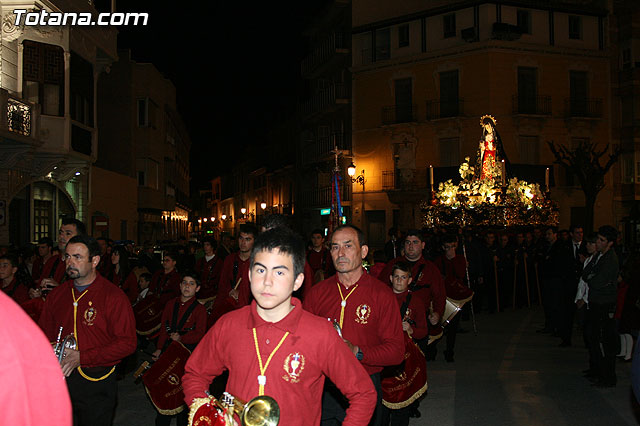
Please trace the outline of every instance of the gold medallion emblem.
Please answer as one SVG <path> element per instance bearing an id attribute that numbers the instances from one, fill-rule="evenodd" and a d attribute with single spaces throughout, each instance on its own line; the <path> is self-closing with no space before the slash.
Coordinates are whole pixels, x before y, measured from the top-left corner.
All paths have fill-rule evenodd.
<path id="1" fill-rule="evenodd" d="M 282 376 L 283 380 L 293 383 L 298 383 L 300 379 L 300 375 L 304 369 L 306 361 L 304 355 L 298 352 L 290 354 L 285 358 L 283 368 L 287 374 Z"/>
<path id="2" fill-rule="evenodd" d="M 92 302 L 89 302 L 89 307 L 85 310 L 83 315 L 84 319 L 84 324 L 88 326 L 93 326 L 96 318 L 97 313 L 96 309 L 92 306 Z"/>
<path id="3" fill-rule="evenodd" d="M 174 374 L 170 374 L 167 378 L 167 380 L 170 384 L 174 385 L 178 385 L 180 382 L 180 380 L 178 376 Z"/>
<path id="4" fill-rule="evenodd" d="M 360 304 L 356 309 L 356 320 L 355 318 L 356 323 L 362 324 L 366 324 L 368 323 L 368 319 L 371 313 L 371 307 L 367 304 Z"/>

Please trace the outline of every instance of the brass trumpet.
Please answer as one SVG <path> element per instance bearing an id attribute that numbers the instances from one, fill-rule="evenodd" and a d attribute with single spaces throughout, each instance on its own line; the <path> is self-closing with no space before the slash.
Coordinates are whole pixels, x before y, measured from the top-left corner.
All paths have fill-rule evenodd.
<path id="1" fill-rule="evenodd" d="M 54 352 L 58 359 L 59 363 L 61 363 L 65 356 L 65 349 L 71 349 L 75 350 L 77 347 L 77 342 L 72 332 L 69 336 L 68 334 L 62 341 L 61 338 L 63 330 L 63 327 L 61 326 L 56 340 L 56 344 L 54 348 Z"/>
<path id="2" fill-rule="evenodd" d="M 233 414 L 237 414 L 240 420 L 241 426 L 277 426 L 280 418 L 279 405 L 274 399 L 268 396 L 257 396 L 246 403 L 225 391 L 220 400 L 210 395 L 206 392 L 209 397 L 206 403 L 216 407 L 222 411 L 219 415 L 228 414 L 228 419 L 225 415 L 225 420 L 227 425 L 234 425 L 232 418 Z M 194 418 L 197 411 L 202 404 L 192 404 L 189 420 L 189 425 L 194 425 Z"/>

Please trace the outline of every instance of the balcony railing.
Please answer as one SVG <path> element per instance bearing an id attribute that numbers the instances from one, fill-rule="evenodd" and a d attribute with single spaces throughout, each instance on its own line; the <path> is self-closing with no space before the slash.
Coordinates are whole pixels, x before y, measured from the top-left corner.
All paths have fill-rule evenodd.
<path id="1" fill-rule="evenodd" d="M 567 98 L 565 101 L 565 113 L 567 117 L 592 118 L 602 118 L 602 99 L 588 98 Z"/>
<path id="2" fill-rule="evenodd" d="M 422 168 L 417 168 L 414 170 L 409 169 L 384 171 L 382 173 L 382 184 L 383 190 L 425 190 L 428 186 L 428 168 L 424 167 Z"/>
<path id="3" fill-rule="evenodd" d="M 512 98 L 512 108 L 513 114 L 547 115 L 551 115 L 552 107 L 551 109 L 552 102 L 550 96 L 525 96 L 515 94 Z"/>
<path id="4" fill-rule="evenodd" d="M 300 109 L 302 115 L 307 116 L 319 113 L 326 110 L 331 107 L 341 104 L 341 105 L 348 104 L 350 101 L 351 95 L 349 87 L 342 83 L 334 83 L 324 89 L 319 91 L 308 100 L 302 103 Z"/>
<path id="5" fill-rule="evenodd" d="M 7 122 L 8 130 L 25 136 L 31 136 L 32 118 L 32 107 L 28 104 L 13 98 L 7 98 Z"/>
<path id="6" fill-rule="evenodd" d="M 326 161 L 327 158 L 333 154 L 331 152 L 336 146 L 338 150 L 351 150 L 351 133 L 334 133 L 329 136 L 316 138 L 316 139 L 307 141 L 302 147 L 301 154 L 301 159 L 303 164 L 307 164 L 319 161 Z"/>
<path id="7" fill-rule="evenodd" d="M 331 206 L 332 200 L 332 187 L 328 186 L 326 187 L 304 191 L 302 191 L 300 195 L 301 197 L 300 202 L 295 204 L 307 208 L 327 208 Z M 348 179 L 343 179 L 342 183 L 340 186 L 340 197 L 343 202 L 351 199 L 351 181 L 345 182 Z"/>
<path id="8" fill-rule="evenodd" d="M 341 52 L 348 53 L 347 40 L 344 33 L 333 33 L 326 38 L 318 43 L 310 54 L 302 60 L 301 71 L 303 75 L 307 75 L 314 71 L 320 65 L 329 61 L 332 57 Z"/>
<path id="9" fill-rule="evenodd" d="M 383 107 L 382 112 L 382 124 L 386 125 L 402 123 L 413 122 L 417 121 L 417 105 L 397 105 L 395 106 L 391 106 Z"/>
<path id="10" fill-rule="evenodd" d="M 458 98 L 459 99 L 447 100 L 443 100 L 439 99 L 426 101 L 426 119 L 431 120 L 445 118 L 458 117 L 463 115 L 464 99 Z"/>

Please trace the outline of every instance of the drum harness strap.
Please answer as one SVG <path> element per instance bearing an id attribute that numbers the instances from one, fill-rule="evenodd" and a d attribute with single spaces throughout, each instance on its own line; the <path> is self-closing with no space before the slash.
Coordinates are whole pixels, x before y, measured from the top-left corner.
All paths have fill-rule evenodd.
<path id="1" fill-rule="evenodd" d="M 173 308 L 173 312 L 171 324 L 166 323 L 166 329 L 169 334 L 175 332 L 179 333 L 181 336 L 194 329 L 195 329 L 195 325 L 187 329 L 182 329 L 190 316 L 197 306 L 199 302 L 195 299 L 182 316 L 178 322 L 178 316 L 180 305 L 180 301 L 176 300 Z M 164 346 L 163 351 L 165 350 L 168 345 L 171 341 L 168 339 Z"/>
<path id="2" fill-rule="evenodd" d="M 418 286 L 418 281 L 420 280 L 422 273 L 423 270 L 427 263 L 423 263 L 419 265 L 415 275 L 413 278 L 411 285 L 409 287 L 410 291 L 415 291 L 419 289 L 426 288 L 430 287 L 430 283 L 422 286 Z"/>

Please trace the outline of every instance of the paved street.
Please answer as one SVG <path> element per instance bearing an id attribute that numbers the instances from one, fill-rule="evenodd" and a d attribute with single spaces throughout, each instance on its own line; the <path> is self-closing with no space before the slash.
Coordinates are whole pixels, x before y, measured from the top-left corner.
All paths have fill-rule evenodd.
<path id="1" fill-rule="evenodd" d="M 411 420 L 411 425 L 466 426 L 548 425 L 559 426 L 611 426 L 638 425 L 633 412 L 630 385 L 630 363 L 617 362 L 618 386 L 612 389 L 596 389 L 580 373 L 587 365 L 586 350 L 579 346 L 581 336 L 574 337 L 574 348 L 558 348 L 559 339 L 534 333 L 542 322 L 542 310 L 536 307 L 490 315 L 482 314 L 477 316 L 478 335 L 473 335 L 471 321 L 462 322 L 462 326 L 470 332 L 458 336 L 455 363 L 446 363 L 441 354 L 444 341 L 440 344 L 438 358 L 428 365 L 429 379 L 429 394 L 421 403 L 422 418 Z M 155 412 L 141 385 L 134 385 L 130 376 L 119 383 L 119 402 L 114 426 L 154 425 Z"/>

